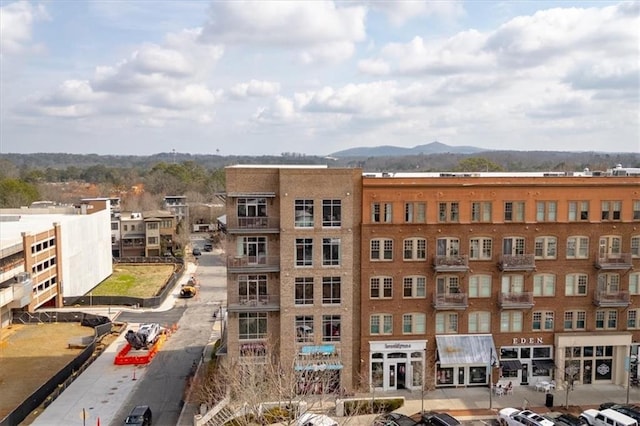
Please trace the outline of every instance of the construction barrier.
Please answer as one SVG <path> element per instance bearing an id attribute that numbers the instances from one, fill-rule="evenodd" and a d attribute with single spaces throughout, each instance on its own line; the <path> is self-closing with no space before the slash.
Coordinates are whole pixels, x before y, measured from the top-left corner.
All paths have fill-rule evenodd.
<path id="1" fill-rule="evenodd" d="M 142 355 L 133 355 L 128 353 L 132 350 L 130 343 L 128 343 L 119 351 L 115 358 L 114 363 L 116 365 L 137 365 L 150 363 L 160 349 L 163 345 L 167 338 L 167 334 L 161 333 L 155 343 L 149 348 L 146 354 Z"/>

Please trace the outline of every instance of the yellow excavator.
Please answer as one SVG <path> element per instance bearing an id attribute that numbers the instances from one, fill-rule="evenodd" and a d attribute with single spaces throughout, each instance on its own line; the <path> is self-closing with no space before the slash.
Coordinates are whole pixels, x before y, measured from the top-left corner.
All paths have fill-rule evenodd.
<path id="1" fill-rule="evenodd" d="M 197 282 L 196 278 L 192 276 L 188 281 L 187 283 L 183 284 L 180 290 L 180 297 L 183 298 L 191 298 L 195 296 L 197 292 Z"/>

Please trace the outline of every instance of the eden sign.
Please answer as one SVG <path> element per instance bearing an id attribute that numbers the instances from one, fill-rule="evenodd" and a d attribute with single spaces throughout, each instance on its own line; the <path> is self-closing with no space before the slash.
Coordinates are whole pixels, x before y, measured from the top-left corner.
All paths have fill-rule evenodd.
<path id="1" fill-rule="evenodd" d="M 519 338 L 515 337 L 517 338 L 513 338 L 512 343 L 513 345 L 517 345 L 538 344 L 543 344 L 543 338 L 541 337 L 535 337 L 525 338 L 523 337 Z"/>

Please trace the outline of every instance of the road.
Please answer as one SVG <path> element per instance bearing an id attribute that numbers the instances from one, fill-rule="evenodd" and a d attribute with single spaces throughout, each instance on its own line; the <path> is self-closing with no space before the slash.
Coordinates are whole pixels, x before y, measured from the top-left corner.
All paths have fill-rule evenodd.
<path id="1" fill-rule="evenodd" d="M 218 251 L 210 252 L 203 252 L 199 259 L 195 275 L 200 286 L 198 295 L 191 299 L 177 299 L 174 309 L 162 312 L 122 312 L 117 320 L 131 323 L 156 322 L 163 326 L 177 324 L 179 328 L 168 340 L 150 364 L 145 367 L 146 371 L 134 388 L 127 401 L 113 418 L 112 426 L 121 425 L 123 420 L 135 405 L 148 405 L 152 408 L 154 425 L 177 425 L 185 398 L 185 384 L 195 365 L 200 361 L 207 343 L 218 337 L 213 331 L 214 315 L 226 299 L 226 271 L 222 254 Z M 204 244 L 204 238 L 196 235 L 191 237 L 191 244 L 202 248 Z"/>

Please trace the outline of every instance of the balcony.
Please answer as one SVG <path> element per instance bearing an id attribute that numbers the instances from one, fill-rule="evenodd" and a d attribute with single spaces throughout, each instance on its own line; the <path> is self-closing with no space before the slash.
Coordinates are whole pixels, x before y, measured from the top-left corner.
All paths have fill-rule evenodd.
<path id="1" fill-rule="evenodd" d="M 231 217 L 233 218 L 228 218 L 227 227 L 229 233 L 238 234 L 246 234 L 259 232 L 262 233 L 280 233 L 280 223 L 279 218 L 267 217 Z"/>
<path id="2" fill-rule="evenodd" d="M 433 265 L 436 272 L 465 272 L 469 270 L 468 261 L 468 255 L 458 255 L 456 256 L 435 256 Z"/>
<path id="3" fill-rule="evenodd" d="M 280 272 L 280 258 L 277 256 L 264 256 L 227 256 L 227 270 L 231 273 L 247 273 L 270 272 Z"/>
<path id="4" fill-rule="evenodd" d="M 465 293 L 449 293 L 445 294 L 434 294 L 433 307 L 438 310 L 465 310 L 468 306 L 468 295 Z"/>
<path id="5" fill-rule="evenodd" d="M 533 293 L 527 292 L 519 292 L 517 293 L 501 293 L 499 297 L 499 304 L 502 309 L 528 309 L 532 308 L 535 304 L 533 296 Z"/>
<path id="6" fill-rule="evenodd" d="M 33 283 L 29 274 L 21 271 L 15 278 L 14 282 L 6 283 L 0 289 L 0 306 L 7 306 L 11 309 L 19 309 L 30 304 L 33 287 Z"/>
<path id="7" fill-rule="evenodd" d="M 626 291 L 620 291 L 614 292 L 603 290 L 596 290 L 594 293 L 594 305 L 601 307 L 628 307 L 630 304 L 630 293 Z"/>
<path id="8" fill-rule="evenodd" d="M 618 254 L 609 254 L 599 255 L 596 260 L 595 265 L 596 268 L 604 270 L 630 270 L 633 266 L 632 261 L 632 257 L 630 253 L 622 253 Z"/>
<path id="9" fill-rule="evenodd" d="M 535 258 L 534 254 L 525 254 L 521 255 L 502 255 L 501 259 L 499 263 L 499 268 L 503 271 L 530 271 L 535 270 Z"/>
<path id="10" fill-rule="evenodd" d="M 280 310 L 280 299 L 278 294 L 269 294 L 267 295 L 254 295 L 246 296 L 232 295 L 228 300 L 228 312 L 276 312 Z"/>

